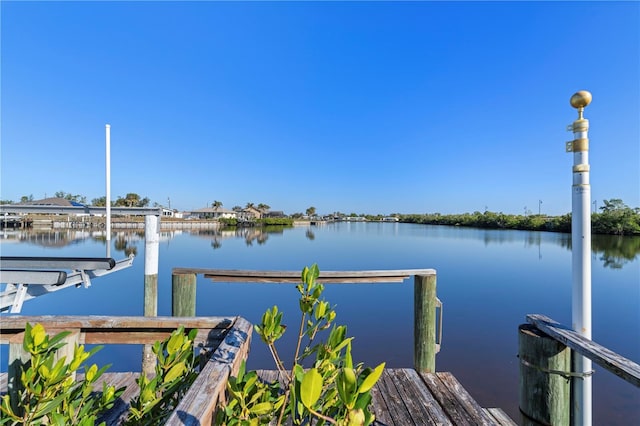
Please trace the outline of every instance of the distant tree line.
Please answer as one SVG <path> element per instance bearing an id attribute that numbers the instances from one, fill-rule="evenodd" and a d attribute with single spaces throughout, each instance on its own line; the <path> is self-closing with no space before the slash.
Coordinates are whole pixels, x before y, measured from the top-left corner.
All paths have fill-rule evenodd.
<path id="1" fill-rule="evenodd" d="M 571 232 L 571 214 L 556 216 L 537 215 L 533 214 L 517 215 L 499 213 L 488 211 L 482 212 L 476 211 L 472 213 L 454 214 L 447 215 L 438 213 L 414 214 L 405 214 L 395 213 L 391 215 L 399 218 L 400 222 L 411 223 L 471 227 L 491 229 L 510 229 L 559 232 Z M 632 208 L 628 206 L 620 199 L 604 200 L 599 212 L 591 214 L 592 232 L 596 234 L 631 235 L 640 235 L 640 207 Z M 142 197 L 136 193 L 127 193 L 124 197 L 118 196 L 116 200 L 111 202 L 111 206 L 122 207 L 147 207 L 150 202 L 149 197 Z M 54 196 L 81 203 L 86 205 L 86 196 L 59 191 Z M 299 213 L 292 214 L 289 218 L 296 219 L 307 217 L 314 217 L 316 213 L 316 208 L 312 206 L 306 209 L 306 215 Z M 363 217 L 370 221 L 382 220 L 384 216 L 380 215 L 350 213 L 351 217 Z M 256 205 L 248 201 L 245 208 L 253 208 L 265 212 L 271 209 L 269 205 L 262 203 Z M 102 197 L 91 199 L 91 205 L 101 207 L 106 206 L 106 197 Z M 33 195 L 21 196 L 21 203 L 33 201 Z M 216 199 L 211 205 L 215 208 L 220 208 L 224 204 Z M 331 216 L 340 218 L 348 216 L 340 212 L 334 212 Z M 12 200 L 0 200 L 0 204 L 13 204 Z M 243 209 L 239 206 L 234 206 L 233 211 L 239 211 Z M 290 224 L 291 220 L 287 220 L 285 225 Z M 153 203 L 156 207 L 160 205 Z"/>
<path id="2" fill-rule="evenodd" d="M 459 226 L 492 229 L 509 229 L 562 232 L 571 232 L 571 213 L 560 216 L 530 215 L 513 215 L 488 211 L 482 213 L 477 211 L 472 213 L 445 215 L 439 213 L 425 214 L 397 214 L 401 222 L 438 225 Z M 592 233 L 597 234 L 630 235 L 640 235 L 640 208 L 630 208 L 620 199 L 605 200 L 600 213 L 592 213 L 591 217 L 592 223 Z"/>

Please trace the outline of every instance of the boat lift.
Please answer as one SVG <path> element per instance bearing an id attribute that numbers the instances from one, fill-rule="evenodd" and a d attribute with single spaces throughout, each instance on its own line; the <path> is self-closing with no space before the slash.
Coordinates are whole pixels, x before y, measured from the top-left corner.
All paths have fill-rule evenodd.
<path id="1" fill-rule="evenodd" d="M 19 313 L 24 302 L 33 298 L 71 287 L 79 287 L 83 284 L 85 288 L 91 287 L 91 279 L 109 274 L 129 267 L 133 265 L 134 256 L 131 255 L 127 258 L 117 261 L 112 258 L 55 257 L 0 257 L 0 283 L 6 283 L 5 289 L 0 294 L 0 312 Z"/>

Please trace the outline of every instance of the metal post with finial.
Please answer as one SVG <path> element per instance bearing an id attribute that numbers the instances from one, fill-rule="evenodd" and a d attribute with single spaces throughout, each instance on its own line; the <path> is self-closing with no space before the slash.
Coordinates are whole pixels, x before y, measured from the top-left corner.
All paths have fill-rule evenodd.
<path id="1" fill-rule="evenodd" d="M 574 132 L 574 140 L 566 143 L 566 150 L 573 153 L 572 218 L 572 324 L 574 330 L 586 338 L 592 339 L 591 284 L 591 219 L 590 215 L 591 199 L 589 176 L 588 147 L 588 137 L 589 121 L 583 117 L 584 108 L 591 103 L 592 97 L 591 93 L 587 91 L 578 91 L 570 99 L 570 105 L 578 110 L 578 118 L 568 128 Z M 576 374 L 572 379 L 572 425 L 590 426 L 592 422 L 592 361 L 574 351 L 573 356 L 573 370 Z"/>

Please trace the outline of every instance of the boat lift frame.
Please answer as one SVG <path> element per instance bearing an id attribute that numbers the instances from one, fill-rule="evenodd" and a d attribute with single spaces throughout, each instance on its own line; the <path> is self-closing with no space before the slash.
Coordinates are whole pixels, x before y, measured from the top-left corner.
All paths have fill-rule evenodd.
<path id="1" fill-rule="evenodd" d="M 127 258 L 117 261 L 112 258 L 52 257 L 0 257 L 0 282 L 6 283 L 6 287 L 0 294 L 0 312 L 19 313 L 24 302 L 39 296 L 71 287 L 78 287 L 83 284 L 85 288 L 91 287 L 91 279 L 109 274 L 129 267 L 133 265 L 134 256 L 132 255 Z"/>

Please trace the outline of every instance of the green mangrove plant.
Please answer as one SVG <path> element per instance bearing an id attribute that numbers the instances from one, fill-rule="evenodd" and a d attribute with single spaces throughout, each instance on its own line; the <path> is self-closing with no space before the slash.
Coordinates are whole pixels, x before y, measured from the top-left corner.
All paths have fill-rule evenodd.
<path id="1" fill-rule="evenodd" d="M 123 392 L 124 388 L 117 389 L 103 382 L 102 393 L 93 393 L 93 386 L 110 365 L 98 368 L 96 364 L 88 366 L 83 363 L 100 349 L 100 345 L 86 352 L 83 345 L 75 345 L 72 359 L 68 360 L 63 356 L 56 360 L 56 352 L 67 343 L 63 341 L 71 332 L 61 332 L 50 338 L 41 324 L 31 325 L 27 322 L 23 340 L 23 348 L 30 356 L 30 360 L 22 365 L 17 399 L 12 401 L 9 394 L 3 396 L 0 406 L 1 415 L 0 424 L 21 425 L 31 425 L 48 424 L 61 426 L 68 425 L 93 426 L 102 412 L 112 407 L 115 401 Z M 76 381 L 73 375 L 80 367 L 84 367 L 84 380 Z"/>
<path id="2" fill-rule="evenodd" d="M 352 337 L 347 337 L 347 326 L 334 324 L 336 313 L 329 303 L 321 298 L 325 286 L 316 281 L 319 276 L 318 265 L 303 268 L 300 284 L 296 286 L 299 293 L 300 320 L 296 345 L 291 368 L 286 367 L 276 347 L 276 343 L 284 334 L 286 327 L 282 322 L 283 313 L 275 306 L 265 312 L 259 325 L 254 329 L 269 349 L 282 380 L 271 384 L 262 382 L 254 371 L 246 373 L 244 362 L 237 376 L 230 379 L 227 385 L 229 401 L 218 409 L 217 425 L 234 426 L 251 426 L 270 423 L 276 418 L 278 426 L 288 419 L 295 425 L 306 424 L 352 426 L 370 425 L 375 418 L 369 409 L 372 399 L 370 391 L 382 374 L 385 364 L 382 363 L 373 369 L 363 367 L 362 363 L 354 365 L 351 354 Z M 328 333 L 326 340 L 316 343 L 316 337 L 326 329 Z"/>
<path id="3" fill-rule="evenodd" d="M 149 426 L 162 424 L 167 417 L 172 413 L 197 376 L 197 367 L 198 359 L 193 345 L 197 334 L 197 329 L 192 329 L 187 335 L 182 325 L 165 340 L 154 344 L 152 350 L 157 359 L 154 378 L 148 378 L 145 374 L 141 374 L 137 380 L 140 390 L 140 394 L 131 400 L 129 413 L 124 425 L 137 426 L 142 425 Z"/>
<path id="4" fill-rule="evenodd" d="M 30 354 L 30 360 L 22 365 L 17 397 L 13 398 L 8 394 L 3 396 L 0 402 L 0 425 L 49 425 L 64 426 L 69 425 L 94 426 L 104 412 L 111 408 L 124 391 L 124 387 L 118 389 L 103 382 L 101 393 L 93 391 L 95 385 L 110 365 L 99 368 L 94 364 L 86 367 L 85 362 L 103 346 L 97 346 L 86 352 L 83 345 L 74 345 L 73 359 L 67 360 L 65 356 L 57 357 L 58 350 L 66 344 L 64 340 L 71 332 L 61 332 L 50 338 L 41 324 L 31 325 L 27 322 L 22 347 Z M 141 392 L 130 401 L 131 407 L 123 425 L 158 425 L 163 423 L 177 405 L 197 376 L 198 358 L 194 349 L 194 341 L 198 331 L 194 329 L 187 334 L 182 325 L 166 339 L 155 343 L 152 349 L 157 359 L 154 378 L 148 378 L 142 373 L 137 381 Z M 84 380 L 76 380 L 73 374 L 84 367 Z"/>

